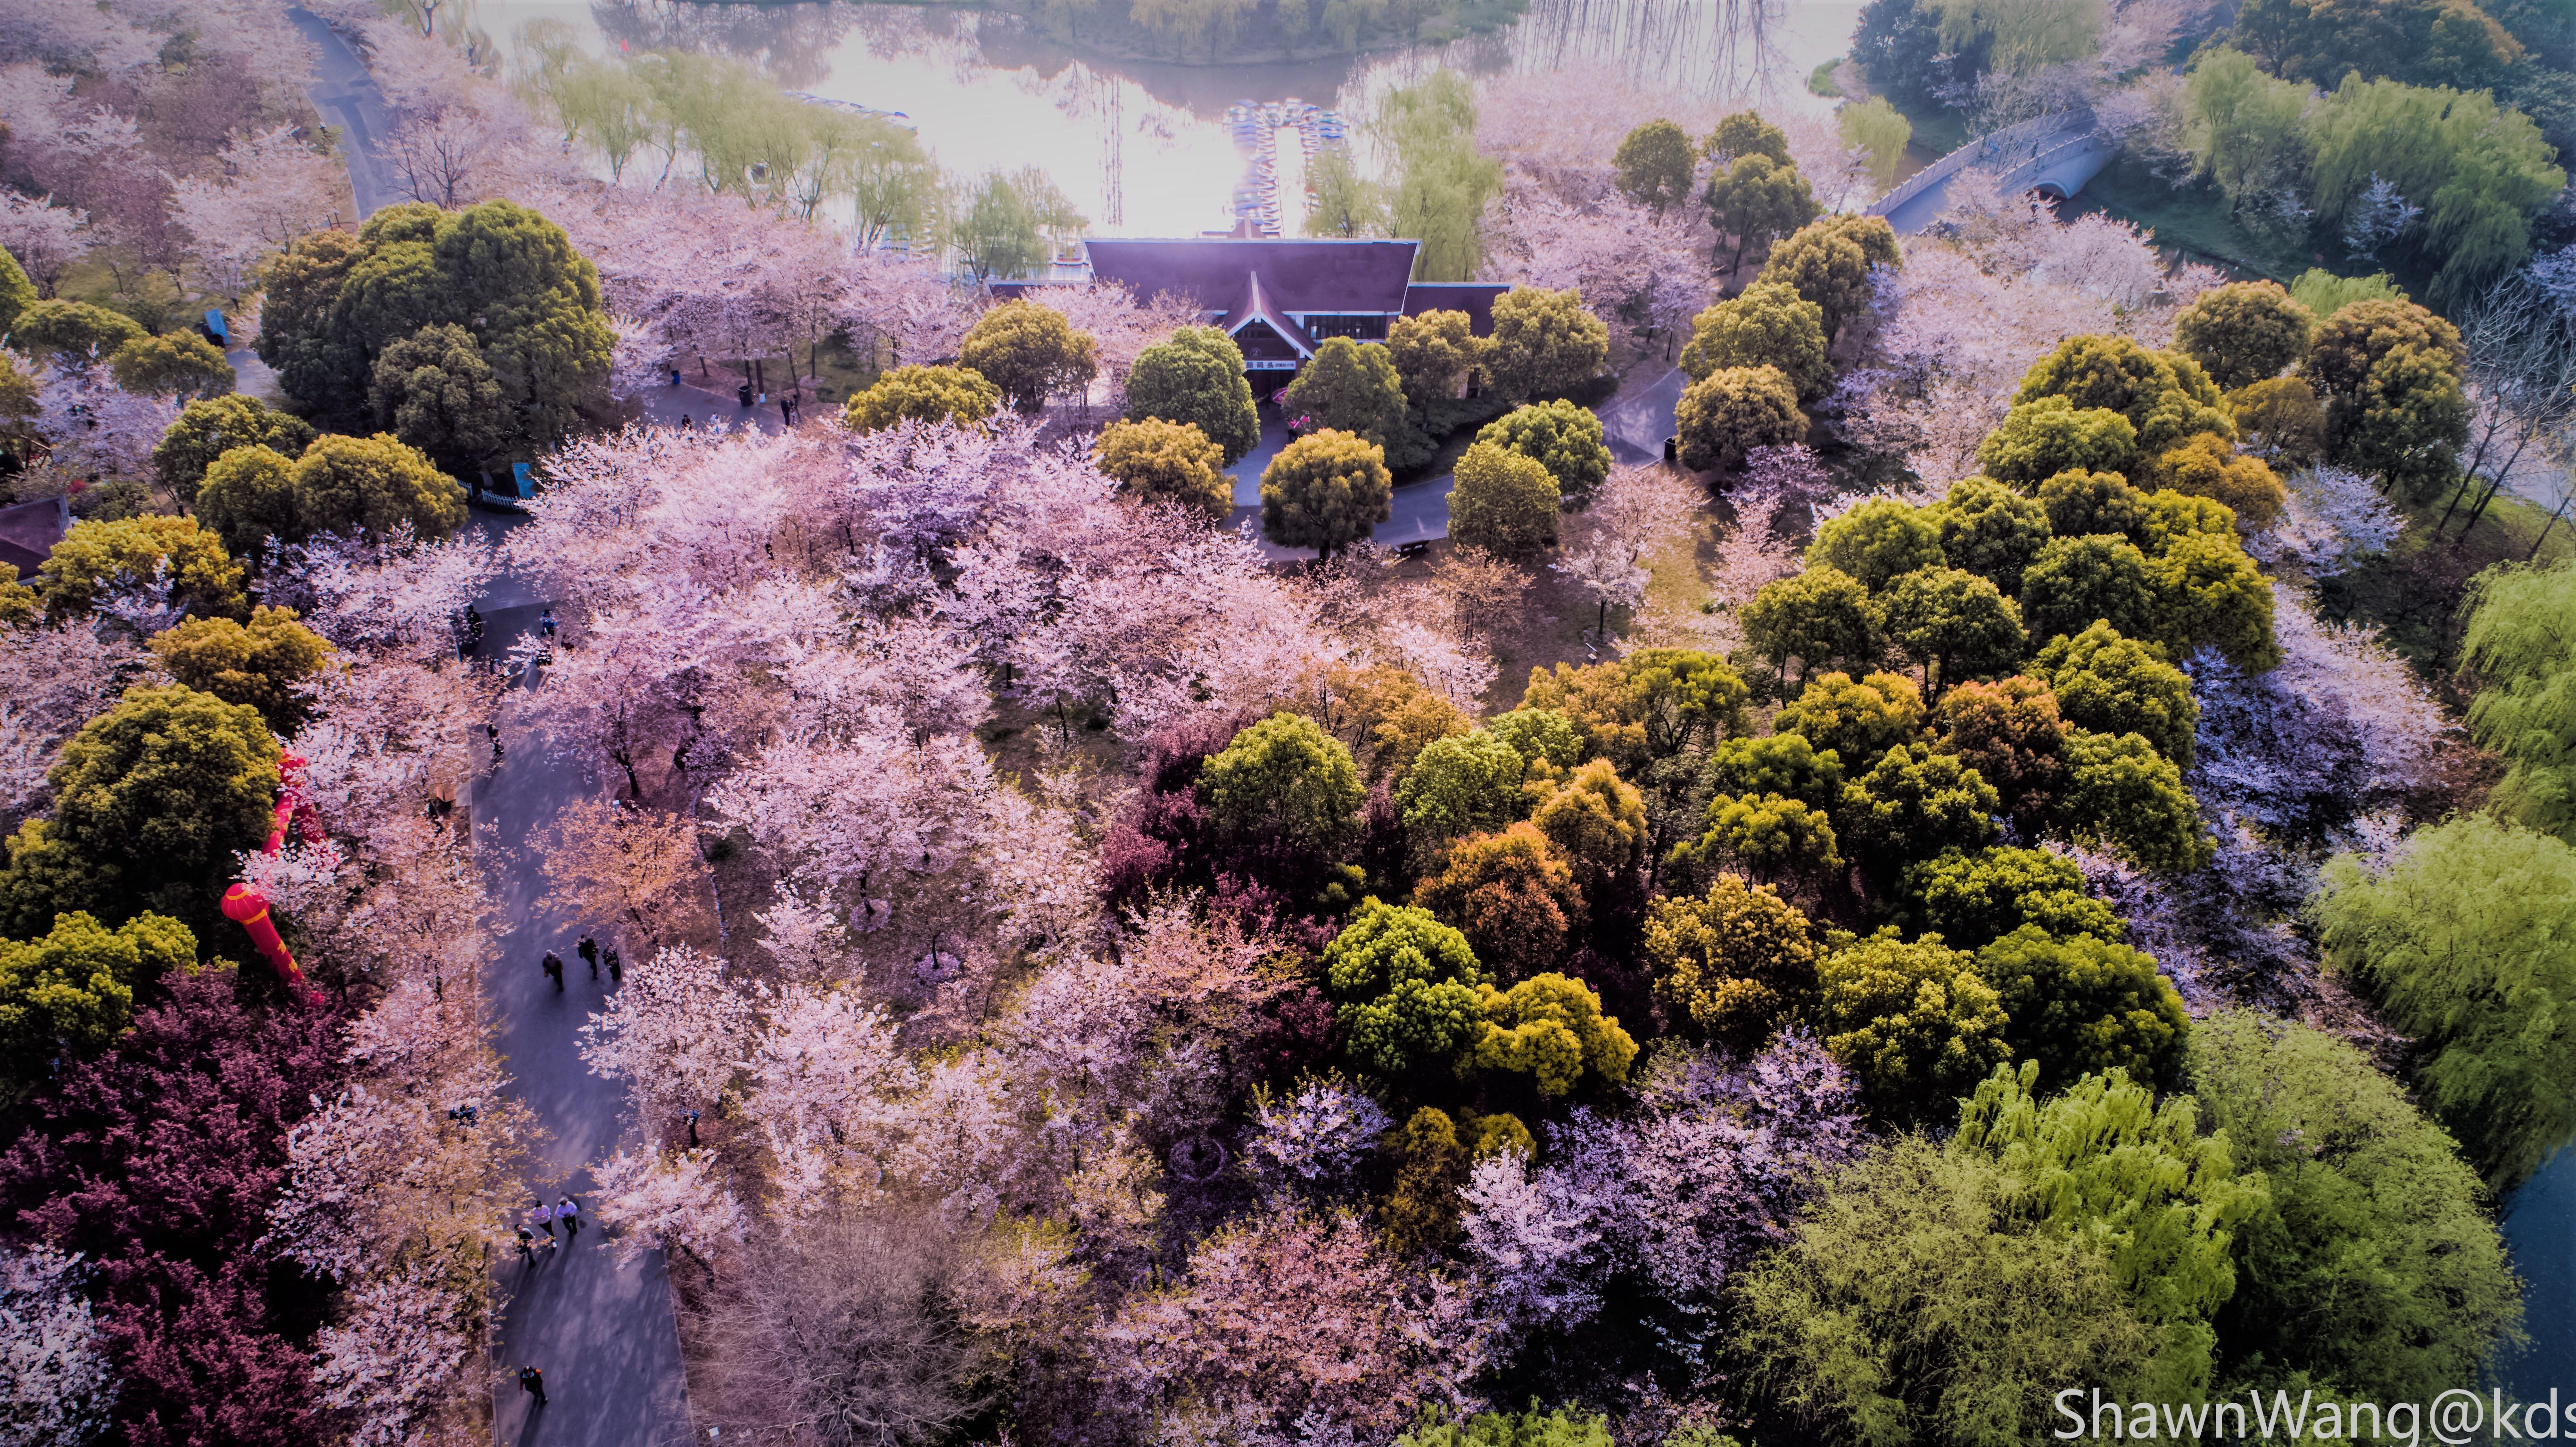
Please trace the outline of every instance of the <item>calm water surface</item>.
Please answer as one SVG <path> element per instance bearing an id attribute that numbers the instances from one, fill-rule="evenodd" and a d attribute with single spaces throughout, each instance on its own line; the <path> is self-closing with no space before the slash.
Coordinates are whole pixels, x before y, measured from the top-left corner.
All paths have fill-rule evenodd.
<path id="1" fill-rule="evenodd" d="M 1474 73 L 1552 74 L 1570 67 L 1612 66 L 1637 85 L 1719 98 L 1765 93 L 1779 104 L 1825 111 L 1829 104 L 1804 93 L 1803 78 L 1821 61 L 1843 53 L 1859 4 L 1788 0 L 1756 37 L 1723 18 L 1737 10 L 1720 0 L 1540 0 L 1505 30 L 1444 45 L 1283 64 L 1189 65 L 1098 56 L 1063 47 L 1010 14 L 929 6 L 815 3 L 772 5 L 580 3 L 576 0 L 479 0 L 474 17 L 507 51 L 513 29 L 532 18 L 563 20 L 595 56 L 665 46 L 733 55 L 760 65 L 788 88 L 907 114 L 944 167 L 966 175 L 1035 164 L 1046 169 L 1104 235 L 1186 235 L 1230 225 L 1229 197 L 1245 166 L 1222 120 L 1232 102 L 1299 99 L 1360 114 L 1378 91 L 1444 63 Z"/>

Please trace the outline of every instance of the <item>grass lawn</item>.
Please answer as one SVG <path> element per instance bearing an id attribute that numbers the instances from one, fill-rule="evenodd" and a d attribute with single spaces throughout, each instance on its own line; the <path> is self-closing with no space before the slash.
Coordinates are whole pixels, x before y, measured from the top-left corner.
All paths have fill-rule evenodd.
<path id="1" fill-rule="evenodd" d="M 2447 535 L 2437 541 L 2432 534 L 2443 505 L 2415 511 L 2409 527 L 2386 554 L 2319 587 L 2320 610 L 2329 620 L 2374 625 L 2431 681 L 2442 683 L 2457 662 L 2456 647 L 2465 621 L 2459 606 L 2462 592 L 2475 575 L 2493 564 L 2522 562 L 2545 529 L 2548 511 L 2513 497 L 2499 497 L 2464 538 L 2455 517 Z M 2576 534 L 2564 517 L 2549 532 L 2536 561 L 2544 565 L 2576 557 Z"/>
<path id="2" fill-rule="evenodd" d="M 2174 188 L 2124 157 L 2095 177 L 2069 204 L 2069 216 L 2098 212 L 2148 229 L 2159 246 L 2188 253 L 2187 259 L 2220 265 L 2242 275 L 2241 279 L 2268 278 L 2287 283 L 2317 262 L 2303 252 L 2255 237 L 2236 222 L 2223 196 L 2205 182 Z"/>

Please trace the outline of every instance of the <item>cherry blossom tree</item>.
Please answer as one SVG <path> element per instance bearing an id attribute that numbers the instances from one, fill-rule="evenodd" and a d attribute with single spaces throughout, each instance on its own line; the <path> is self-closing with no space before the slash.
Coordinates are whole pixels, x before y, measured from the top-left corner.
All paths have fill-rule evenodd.
<path id="1" fill-rule="evenodd" d="M 52 297 L 63 273 L 80 257 L 88 243 L 86 214 L 75 208 L 53 204 L 52 197 L 32 197 L 13 191 L 0 191 L 0 248 L 6 249 L 36 286 L 41 297 Z"/>
<path id="2" fill-rule="evenodd" d="M 458 1303 L 450 1293 L 419 1281 L 400 1277 L 362 1286 L 351 1293 L 347 1316 L 319 1332 L 315 1341 L 320 1405 L 347 1420 L 352 1447 L 394 1447 L 417 1440 L 414 1430 L 447 1400 L 475 1360 L 470 1339 L 456 1325 Z"/>
<path id="3" fill-rule="evenodd" d="M 37 431 L 54 445 L 54 467 L 92 481 L 103 477 L 148 478 L 151 452 L 178 414 L 180 403 L 173 397 L 131 393 L 119 386 L 104 363 L 76 364 L 37 363 Z"/>
<path id="4" fill-rule="evenodd" d="M 581 1056 L 596 1074 L 626 1080 L 632 1104 L 644 1122 L 658 1122 L 694 1104 L 713 1100 L 731 1084 L 749 1045 L 755 1005 L 725 974 L 725 961 L 684 945 L 670 945 L 626 965 L 627 978 L 582 1028 Z"/>
<path id="5" fill-rule="evenodd" d="M 707 1264 L 719 1261 L 728 1244 L 744 1240 L 747 1217 L 712 1152 L 691 1149 L 666 1156 L 621 1150 L 590 1167 L 598 1194 L 597 1211 L 619 1265 L 631 1264 L 649 1251 L 678 1249 Z"/>
<path id="6" fill-rule="evenodd" d="M 233 139 L 219 156 L 221 179 L 191 176 L 168 177 L 174 218 L 189 235 L 202 282 L 211 290 L 230 294 L 244 291 L 260 259 L 331 223 L 342 204 L 343 172 L 295 138 L 293 127 L 282 126 Z"/>
<path id="7" fill-rule="evenodd" d="M 34 1447 L 69 1447 L 95 1439 L 109 1425 L 108 1410 L 117 1394 L 116 1378 L 90 1304 L 79 1290 L 84 1272 L 78 1255 L 69 1255 L 48 1245 L 37 1245 L 22 1251 L 0 1249 L 0 1362 L 5 1362 L 9 1391 L 0 1404 L 0 1424 L 10 1440 Z"/>

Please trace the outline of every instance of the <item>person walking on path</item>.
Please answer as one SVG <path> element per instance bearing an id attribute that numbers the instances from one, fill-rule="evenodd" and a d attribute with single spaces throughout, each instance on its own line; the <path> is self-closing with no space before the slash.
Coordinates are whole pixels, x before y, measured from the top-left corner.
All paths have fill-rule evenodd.
<path id="1" fill-rule="evenodd" d="M 612 987 L 622 984 L 622 961 L 618 951 L 612 946 L 604 949 L 604 961 L 610 977 Z"/>
<path id="2" fill-rule="evenodd" d="M 585 933 L 580 938 L 576 947 L 576 954 L 589 965 L 590 977 L 595 981 L 600 977 L 598 945 L 592 935 Z"/>
<path id="3" fill-rule="evenodd" d="M 539 630 L 542 637 L 549 640 L 553 639 L 557 632 L 557 622 L 551 611 L 550 605 L 541 606 Z"/>
<path id="4" fill-rule="evenodd" d="M 492 753 L 495 765 L 503 760 L 503 747 L 501 737 L 496 723 L 486 721 L 484 728 Z"/>
<path id="5" fill-rule="evenodd" d="M 697 1110 L 693 1109 L 683 1112 L 688 1129 L 690 1144 L 693 1149 L 700 1145 L 698 1130 L 700 1114 Z"/>
<path id="6" fill-rule="evenodd" d="M 533 1268 L 534 1263 L 533 1234 L 524 1224 L 515 1228 L 518 1252 L 523 1262 Z"/>
<path id="7" fill-rule="evenodd" d="M 560 994 L 564 989 L 564 965 L 557 953 L 549 949 L 544 956 L 541 967 L 546 976 L 552 980 L 556 989 Z"/>
<path id="8" fill-rule="evenodd" d="M 541 1370 L 533 1365 L 523 1365 L 518 1374 L 518 1382 L 523 1392 L 533 1396 L 536 1409 L 543 1409 L 547 1401 Z"/>
<path id="9" fill-rule="evenodd" d="M 566 1236 L 568 1243 L 576 1238 L 581 1226 L 580 1209 L 578 1203 L 567 1194 L 560 1199 L 556 1209 L 556 1217 L 565 1223 Z"/>
<path id="10" fill-rule="evenodd" d="M 529 1217 L 529 1224 L 536 1229 L 544 1232 L 550 1244 L 553 1242 L 553 1213 L 540 1198 L 533 1202 Z"/>

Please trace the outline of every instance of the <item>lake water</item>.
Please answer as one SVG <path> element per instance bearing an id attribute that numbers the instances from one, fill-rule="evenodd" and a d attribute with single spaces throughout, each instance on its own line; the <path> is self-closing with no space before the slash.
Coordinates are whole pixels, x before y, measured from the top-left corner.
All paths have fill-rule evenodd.
<path id="1" fill-rule="evenodd" d="M 1195 65 L 1102 57 L 1067 48 L 1008 13 L 943 7 L 878 4 L 705 5 L 677 3 L 569 3 L 565 0 L 478 0 L 472 18 L 507 51 L 514 28 L 537 17 L 563 21 L 599 56 L 663 46 L 730 54 L 760 65 L 789 89 L 906 114 L 945 168 L 966 175 L 1037 164 L 1082 208 L 1101 235 L 1188 235 L 1231 225 L 1231 196 L 1246 167 L 1224 119 L 1231 104 L 1297 99 L 1360 114 L 1377 92 L 1444 64 L 1475 74 L 1550 74 L 1573 65 L 1614 67 L 1636 85 L 1704 96 L 1736 96 L 1758 88 L 1779 105 L 1824 111 L 1830 104 L 1803 91 L 1804 78 L 1818 63 L 1844 52 L 1859 4 L 1778 2 L 1762 37 L 1760 67 L 1734 0 L 1533 0 L 1523 16 L 1501 31 L 1441 45 L 1293 63 Z"/>
<path id="2" fill-rule="evenodd" d="M 2576 1150 L 2563 1150 L 2508 1200 L 2502 1225 L 2518 1271 L 2525 1280 L 2526 1331 L 2531 1343 L 2529 1350 L 2501 1366 L 2503 1385 L 2520 1397 L 2545 1399 L 2554 1387 L 2565 1401 L 2576 1400 Z"/>

